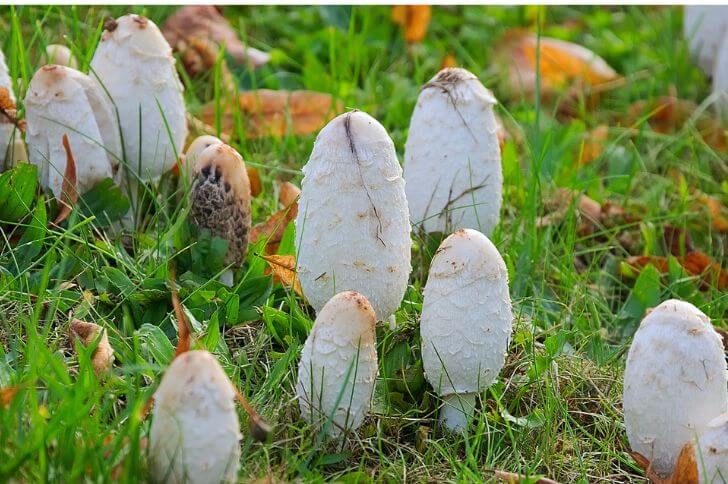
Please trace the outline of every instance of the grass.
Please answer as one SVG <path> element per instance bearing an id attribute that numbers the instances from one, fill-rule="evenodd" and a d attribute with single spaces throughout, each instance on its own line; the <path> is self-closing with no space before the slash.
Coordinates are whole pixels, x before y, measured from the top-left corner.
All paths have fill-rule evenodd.
<path id="1" fill-rule="evenodd" d="M 299 418 L 294 393 L 298 356 L 314 314 L 301 300 L 265 275 L 259 247 L 253 247 L 231 290 L 222 286 L 212 277 L 223 269 L 218 242 L 204 238 L 189 244 L 183 224 L 186 211 L 164 178 L 135 237 L 120 237 L 99 229 L 104 219 L 91 209 L 75 211 L 63 225 L 45 230 L 30 218 L 0 226 L 0 387 L 20 389 L 7 406 L 0 406 L 0 479 L 22 481 L 139 480 L 146 467 L 145 445 L 150 423 L 138 417 L 170 360 L 176 340 L 168 279 L 171 259 L 179 265 L 180 295 L 192 321 L 198 345 L 214 352 L 233 381 L 275 428 L 271 442 L 261 445 L 243 437 L 240 480 L 439 481 L 489 480 L 493 469 L 547 476 L 566 482 L 637 481 L 643 475 L 629 456 L 621 412 L 621 378 L 630 338 L 647 309 L 670 297 L 691 301 L 718 325 L 725 328 L 728 297 L 714 286 L 705 287 L 675 267 L 664 277 L 649 267 L 636 278 L 620 276 L 620 261 L 632 254 L 666 255 L 661 231 L 666 223 L 688 231 L 696 248 L 726 266 L 726 235 L 717 233 L 696 201 L 701 192 L 728 203 L 726 155 L 705 144 L 690 125 L 669 134 L 656 133 L 643 121 L 633 133 L 617 122 L 632 103 L 664 97 L 674 85 L 680 97 L 700 102 L 709 94 L 709 83 L 690 60 L 682 33 L 682 9 L 667 7 L 450 7 L 436 7 L 426 41 L 407 46 L 385 7 L 225 7 L 226 15 L 251 45 L 273 53 L 273 62 L 257 71 L 233 68 L 239 88 L 308 89 L 330 92 L 348 108 L 364 109 L 388 128 L 401 161 L 408 123 L 421 85 L 432 77 L 447 53 L 478 75 L 502 102 L 497 109 L 513 135 L 503 148 L 504 208 L 492 238 L 509 268 L 516 324 L 507 362 L 497 382 L 482 397 L 473 426 L 464 437 L 445 435 L 436 426 L 438 400 L 423 378 L 417 324 L 427 267 L 437 241 L 415 241 L 412 282 L 397 316 L 398 330 L 378 329 L 380 373 L 372 415 L 345 444 L 323 442 Z M 496 61 L 498 39 L 512 27 L 532 28 L 540 15 L 543 34 L 574 41 L 602 55 L 629 82 L 603 95 L 596 110 L 579 105 L 572 116 L 558 115 L 552 104 L 539 104 L 509 93 L 501 65 Z M 67 43 L 86 70 L 106 18 L 133 11 L 162 24 L 172 7 L 0 7 L 1 44 L 21 100 L 46 43 Z M 276 179 L 299 181 L 315 136 L 286 136 L 233 142 L 248 163 L 261 171 L 264 192 L 253 201 L 253 223 L 263 222 L 276 208 Z M 556 186 L 579 190 L 597 201 L 620 204 L 635 220 L 580 233 L 580 218 L 570 209 L 562 222 L 542 227 L 537 223 Z M 67 338 L 70 315 L 106 326 L 117 360 L 112 376 L 102 383 L 94 377 L 87 351 L 77 357 Z M 227 103 L 218 68 L 198 79 L 184 78 L 188 108 L 195 113 L 204 102 Z M 610 126 L 606 152 L 587 165 L 576 164 L 585 132 L 601 124 Z M 294 252 L 290 230 L 279 251 Z M 36 232 L 18 242 L 13 237 L 35 226 Z M 44 200 L 34 195 L 31 205 L 42 208 Z M 83 198 L 86 208 L 99 198 Z"/>

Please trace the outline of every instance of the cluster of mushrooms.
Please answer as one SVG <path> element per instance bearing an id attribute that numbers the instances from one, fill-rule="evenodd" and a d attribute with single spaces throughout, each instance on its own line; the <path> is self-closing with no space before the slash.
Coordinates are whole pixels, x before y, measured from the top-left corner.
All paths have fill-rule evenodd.
<path id="1" fill-rule="evenodd" d="M 494 96 L 473 74 L 461 68 L 446 68 L 424 85 L 411 118 L 402 172 L 391 137 L 377 119 L 357 110 L 334 117 L 319 133 L 305 168 L 296 220 L 297 270 L 305 298 L 317 314 L 301 355 L 296 390 L 301 416 L 328 436 L 339 437 L 358 428 L 370 409 L 378 368 L 375 328 L 377 321 L 391 321 L 405 294 L 411 270 L 412 226 L 422 234 L 449 233 L 433 257 L 424 291 L 420 325 L 422 358 L 427 380 L 441 397 L 440 422 L 445 429 L 465 433 L 477 406 L 477 398 L 497 377 L 504 364 L 514 321 L 504 260 L 487 236 L 498 223 L 502 194 L 502 170 Z M 187 132 L 182 91 L 171 49 L 154 23 L 138 15 L 126 15 L 108 24 L 91 63 L 91 76 L 66 65 L 45 65 L 34 75 L 25 98 L 29 161 L 37 165 L 41 184 L 59 197 L 67 158 L 60 140 L 67 134 L 76 159 L 78 188 L 81 193 L 109 176 L 128 188 L 155 181 L 179 160 Z M 650 313 L 640 325 L 628 357 L 624 389 L 624 412 L 631 447 L 649 459 L 657 472 L 670 473 L 681 448 L 694 443 L 703 457 L 705 483 L 716 473 L 728 474 L 728 393 L 722 342 L 705 315 L 688 303 L 669 300 Z M 215 357 L 207 351 L 188 351 L 173 360 L 156 391 L 150 435 L 151 472 L 156 480 L 175 482 L 235 481 L 238 472 L 240 428 L 234 403 L 237 392 Z M 250 185 L 243 159 L 235 149 L 212 136 L 202 136 L 188 146 L 181 172 L 191 177 L 191 222 L 228 241 L 227 263 L 238 268 L 244 260 L 251 226 Z M 232 270 L 222 282 L 233 284 Z"/>

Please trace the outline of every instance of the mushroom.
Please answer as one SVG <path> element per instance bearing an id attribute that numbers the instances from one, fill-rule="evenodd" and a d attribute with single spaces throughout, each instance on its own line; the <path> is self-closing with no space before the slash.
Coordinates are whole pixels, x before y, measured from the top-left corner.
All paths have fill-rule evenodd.
<path id="1" fill-rule="evenodd" d="M 109 370 L 114 361 L 114 352 L 109 342 L 107 331 L 102 327 L 97 324 L 74 319 L 70 325 L 70 331 L 72 338 L 78 341 L 84 346 L 88 346 L 92 344 L 98 339 L 98 343 L 91 356 L 91 361 L 94 371 L 97 376 L 101 376 Z"/>
<path id="2" fill-rule="evenodd" d="M 462 229 L 447 237 L 439 247 L 432 261 L 423 294 L 423 303 L 420 327 L 423 364 L 426 378 L 444 401 L 439 420 L 447 430 L 462 432 L 466 429 L 474 410 L 477 395 L 495 380 L 503 366 L 511 335 L 513 319 L 506 266 L 496 247 L 484 234 L 472 229 Z"/>
<path id="3" fill-rule="evenodd" d="M 251 201 L 250 184 L 244 162 L 240 154 L 227 144 L 211 144 L 197 157 L 195 167 L 195 178 L 192 186 L 190 200 L 192 207 L 190 216 L 192 223 L 200 229 L 209 229 L 212 235 L 225 239 L 228 243 L 228 249 L 224 263 L 239 267 L 243 262 L 247 248 L 251 224 Z M 222 274 L 221 281 L 228 286 L 232 286 L 233 280 L 232 270 Z"/>
<path id="4" fill-rule="evenodd" d="M 677 300 L 666 300 L 643 319 L 635 335 L 628 354 L 624 379 L 623 409 L 628 439 L 632 449 L 651 461 L 653 471 L 663 476 L 671 473 L 682 447 L 702 433 L 710 421 L 728 409 L 728 395 L 724 349 L 721 339 L 712 326 L 707 316 L 690 303 Z"/>
<path id="5" fill-rule="evenodd" d="M 728 18 L 724 29 L 726 31 L 716 58 L 713 72 L 712 87 L 713 94 L 716 98 L 716 106 L 723 120 L 728 120 Z M 727 15 L 728 15 L 728 7 L 724 7 Z"/>
<path id="6" fill-rule="evenodd" d="M 194 168 L 197 160 L 202 152 L 208 147 L 215 144 L 221 144 L 224 142 L 217 137 L 210 135 L 201 135 L 194 139 L 187 149 L 183 157 L 181 157 L 181 166 L 185 177 L 191 177 L 194 173 Z"/>
<path id="7" fill-rule="evenodd" d="M 55 44 L 46 45 L 45 54 L 41 59 L 41 64 L 45 65 L 48 64 L 53 64 L 65 66 L 77 69 L 79 64 L 69 48 L 63 45 Z"/>
<path id="8" fill-rule="evenodd" d="M 351 291 L 345 291 L 337 294 L 327 302 L 318 314 L 311 331 L 304 345 L 298 370 L 298 379 L 296 390 L 302 417 L 323 430 L 330 436 L 336 437 L 349 430 L 356 430 L 361 424 L 370 407 L 378 368 L 375 335 L 376 316 L 368 300 L 361 294 Z"/>
<path id="9" fill-rule="evenodd" d="M 63 136 L 67 134 L 76 164 L 77 189 L 82 194 L 104 179 L 113 177 L 120 158 L 121 145 L 112 106 L 94 82 L 87 76 L 69 67 L 50 65 L 39 69 L 32 78 L 25 99 L 27 129 L 26 133 L 30 162 L 37 165 L 41 185 L 45 188 L 50 188 L 56 197 L 60 197 L 66 166 L 66 153 L 62 144 Z"/>
<path id="10" fill-rule="evenodd" d="M 721 43 L 728 29 L 728 6 L 710 5 L 686 5 L 684 12 L 684 34 L 688 41 L 690 52 L 693 57 L 697 59 L 699 66 L 708 77 L 712 76 Z"/>
<path id="11" fill-rule="evenodd" d="M 695 452 L 695 456 L 701 483 L 708 484 L 728 481 L 728 413 L 724 413 L 708 423 L 706 428 L 699 438 L 697 445 L 698 452 Z"/>
<path id="12" fill-rule="evenodd" d="M 397 160 L 393 142 L 382 125 L 369 115 L 360 111 L 353 111 L 341 115 L 329 122 L 318 134 L 310 158 L 303 169 L 302 191 L 295 222 L 298 252 L 298 273 L 304 294 L 317 313 L 334 294 L 343 290 L 357 291 L 367 297 L 377 315 L 386 321 L 398 308 L 405 292 L 410 271 L 411 229 L 401 168 Z"/>
<path id="13" fill-rule="evenodd" d="M 153 479 L 158 482 L 181 483 L 237 482 L 240 456 L 239 441 L 241 437 L 235 405 L 235 389 L 215 357 L 206 351 L 189 351 L 175 358 L 164 375 L 154 397 L 153 417 L 150 432 L 150 471 Z"/>
<path id="14" fill-rule="evenodd" d="M 175 61 L 170 47 L 155 24 L 145 17 L 129 14 L 108 23 L 91 62 L 91 70 L 96 80 L 109 94 L 118 112 L 124 144 L 126 170 L 122 177 L 123 184 L 133 187 L 139 182 L 156 182 L 160 176 L 174 166 L 182 150 L 187 133 L 186 111 L 182 94 L 183 88 L 175 69 Z M 132 198 L 136 190 L 131 190 Z"/>
<path id="15" fill-rule="evenodd" d="M 18 161 L 27 161 L 27 154 L 19 132 L 12 121 L 5 115 L 0 112 L 0 172 L 5 168 L 10 168 Z M 5 99 L 4 103 L 10 104 L 5 108 L 8 108 L 13 111 L 13 116 L 16 109 L 16 99 L 14 94 L 12 82 L 3 52 L 0 49 L 0 100 Z"/>
<path id="16" fill-rule="evenodd" d="M 406 191 L 413 224 L 428 233 L 436 232 L 447 233 L 462 228 L 475 228 L 489 235 L 498 222 L 501 205 L 503 179 L 499 141 L 499 126 L 492 107 L 498 102 L 491 92 L 484 87 L 475 75 L 462 68 L 445 68 L 423 86 L 411 119 L 405 150 L 404 177 L 407 182 Z"/>

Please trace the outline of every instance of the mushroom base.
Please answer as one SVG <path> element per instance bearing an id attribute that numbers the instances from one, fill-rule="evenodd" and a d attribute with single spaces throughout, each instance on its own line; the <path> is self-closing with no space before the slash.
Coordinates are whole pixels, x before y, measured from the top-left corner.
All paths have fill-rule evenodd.
<path id="1" fill-rule="evenodd" d="M 453 432 L 463 433 L 471 420 L 474 412 L 477 393 L 465 393 L 461 394 L 451 394 L 442 397 L 443 403 L 440 413 L 439 423 L 443 428 Z"/>

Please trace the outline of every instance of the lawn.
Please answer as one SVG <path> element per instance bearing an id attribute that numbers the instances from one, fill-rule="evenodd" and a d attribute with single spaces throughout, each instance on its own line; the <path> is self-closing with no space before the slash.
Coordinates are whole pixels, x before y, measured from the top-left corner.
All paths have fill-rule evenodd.
<path id="1" fill-rule="evenodd" d="M 143 411 L 173 357 L 178 327 L 171 296 L 171 267 L 176 267 L 176 284 L 193 331 L 193 346 L 213 352 L 234 384 L 274 429 L 266 443 L 255 442 L 248 431 L 246 415 L 241 407 L 241 481 L 488 481 L 499 470 L 569 482 L 640 481 L 645 475 L 629 454 L 621 407 L 625 356 L 634 332 L 649 309 L 670 298 L 687 300 L 707 314 L 717 328 L 727 328 L 728 286 L 716 268 L 728 266 L 728 228 L 720 223 L 728 203 L 728 160 L 723 128 L 718 127 L 718 143 L 704 132 L 714 121 L 704 103 L 711 84 L 690 57 L 682 29 L 682 7 L 434 7 L 426 36 L 420 42 L 406 42 L 388 7 L 224 7 L 224 14 L 247 44 L 271 54 L 271 61 L 255 71 L 228 58 L 234 89 L 312 90 L 330 94 L 345 109 L 360 109 L 378 119 L 390 134 L 402 163 L 408 126 L 420 89 L 447 62 L 469 69 L 494 93 L 506 135 L 502 146 L 503 204 L 500 222 L 490 237 L 506 261 L 515 321 L 506 364 L 495 384 L 481 395 L 473 424 L 463 436 L 447 434 L 437 426 L 438 398 L 425 380 L 420 356 L 419 317 L 428 267 L 441 238 L 413 233 L 412 275 L 393 330 L 387 322 L 377 325 L 379 371 L 372 409 L 361 428 L 342 441 L 326 441 L 300 419 L 295 386 L 300 351 L 316 315 L 300 296 L 267 273 L 264 240 L 252 245 L 232 287 L 221 285 L 216 276 L 226 269 L 219 239 L 190 236 L 186 190 L 176 191 L 176 174 L 169 173 L 140 200 L 136 228 L 123 234 L 109 219 L 125 213 L 123 193 L 105 186 L 83 196 L 65 221 L 50 225 L 60 204 L 25 179 L 31 193 L 19 207 L 0 206 L 0 480 L 22 482 L 137 481 L 146 474 L 150 420 Z M 174 7 L 0 7 L 0 43 L 21 102 L 46 44 L 59 43 L 70 47 L 86 72 L 107 18 L 131 12 L 144 15 L 161 26 Z M 603 58 L 620 76 L 620 81 L 596 94 L 552 95 L 544 89 L 523 96 L 509 79 L 508 33 L 520 29 L 580 44 Z M 262 224 L 279 209 L 280 181 L 299 186 L 316 134 L 246 137 L 242 114 L 229 134 L 231 144 L 260 175 L 261 191 L 252 201 L 252 225 Z M 211 129 L 222 127 L 222 111 L 234 101 L 219 55 L 214 67 L 193 78 L 180 69 L 188 111 L 199 117 L 208 103 L 216 108 Z M 106 327 L 117 360 L 107 378 L 95 377 L 88 351 L 73 349 L 68 326 L 74 317 Z M 688 101 L 685 114 L 656 115 L 666 95 Z M 295 255 L 292 223 L 278 245 L 277 254 Z M 696 270 L 684 262 L 689 254 L 715 263 Z"/>

